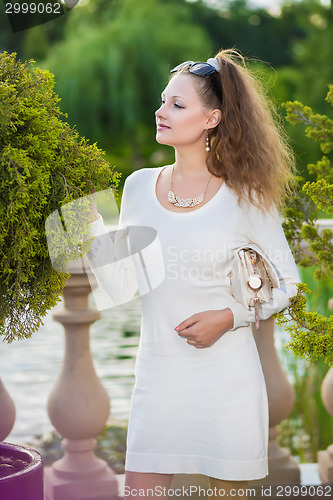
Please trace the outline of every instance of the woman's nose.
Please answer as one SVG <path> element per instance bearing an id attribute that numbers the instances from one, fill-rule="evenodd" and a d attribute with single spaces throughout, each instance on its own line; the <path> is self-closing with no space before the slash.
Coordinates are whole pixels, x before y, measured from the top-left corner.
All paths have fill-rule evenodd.
<path id="1" fill-rule="evenodd" d="M 159 108 L 155 111 L 155 114 L 156 118 L 164 117 L 165 113 L 164 103 L 162 103 Z"/>

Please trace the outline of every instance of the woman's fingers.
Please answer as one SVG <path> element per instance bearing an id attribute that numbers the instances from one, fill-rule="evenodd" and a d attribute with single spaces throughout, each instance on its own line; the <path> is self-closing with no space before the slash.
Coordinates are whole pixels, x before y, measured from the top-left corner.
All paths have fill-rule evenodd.
<path id="1" fill-rule="evenodd" d="M 180 323 L 179 324 L 179 325 L 175 327 L 175 330 L 178 331 L 183 330 L 190 327 L 196 323 L 199 319 L 197 314 L 195 314 L 186 319 Z"/>
<path id="2" fill-rule="evenodd" d="M 191 340 L 187 340 L 187 343 L 192 346 L 196 348 L 197 348 L 204 349 L 202 348 L 209 347 L 201 344 L 201 343 Z"/>
<path id="3" fill-rule="evenodd" d="M 188 327 L 178 331 L 178 335 L 181 337 L 186 338 L 190 340 L 196 340 L 196 338 L 194 335 L 195 332 L 193 326 L 195 325 L 193 324 L 192 324 Z"/>

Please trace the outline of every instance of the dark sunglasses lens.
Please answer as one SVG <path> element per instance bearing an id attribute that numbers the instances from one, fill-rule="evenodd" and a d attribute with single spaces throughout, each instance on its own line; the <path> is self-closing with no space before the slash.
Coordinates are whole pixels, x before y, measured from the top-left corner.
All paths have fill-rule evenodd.
<path id="1" fill-rule="evenodd" d="M 194 74 L 201 76 L 209 75 L 216 71 L 214 67 L 207 63 L 196 63 L 191 67 L 189 71 Z"/>
<path id="2" fill-rule="evenodd" d="M 187 61 L 185 62 L 184 62 L 178 65 L 171 70 L 170 73 L 176 72 L 183 68 L 191 65 L 195 63 L 192 61 Z"/>

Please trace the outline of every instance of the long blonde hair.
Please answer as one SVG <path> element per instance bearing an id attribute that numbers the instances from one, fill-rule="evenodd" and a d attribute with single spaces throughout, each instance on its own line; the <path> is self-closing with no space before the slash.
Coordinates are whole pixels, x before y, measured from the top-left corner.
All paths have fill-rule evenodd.
<path id="1" fill-rule="evenodd" d="M 196 86 L 204 106 L 210 109 L 221 109 L 221 122 L 213 129 L 209 130 L 211 145 L 211 149 L 207 156 L 207 167 L 212 174 L 223 179 L 227 186 L 235 191 L 239 200 L 246 199 L 261 209 L 270 209 L 273 203 L 281 210 L 285 195 L 292 191 L 295 167 L 294 156 L 273 105 L 266 96 L 260 82 L 246 66 L 244 58 L 234 49 L 222 50 L 215 56 L 220 66 L 220 71 L 204 77 L 189 73 L 189 67 L 182 68 L 179 72 L 186 73 L 195 78 Z"/>

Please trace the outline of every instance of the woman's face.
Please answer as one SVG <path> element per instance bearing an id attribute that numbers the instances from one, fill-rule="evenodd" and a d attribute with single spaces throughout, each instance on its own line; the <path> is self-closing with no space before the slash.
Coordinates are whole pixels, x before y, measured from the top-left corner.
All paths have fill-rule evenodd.
<path id="1" fill-rule="evenodd" d="M 204 108 L 194 84 L 194 80 L 193 76 L 186 74 L 178 74 L 172 78 L 163 92 L 160 108 L 155 112 L 157 129 L 156 138 L 157 142 L 175 147 L 193 146 L 200 143 L 204 148 L 206 136 L 205 132 L 211 113 L 207 108 Z"/>

